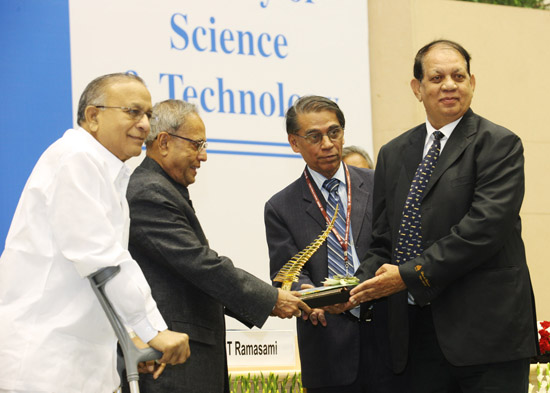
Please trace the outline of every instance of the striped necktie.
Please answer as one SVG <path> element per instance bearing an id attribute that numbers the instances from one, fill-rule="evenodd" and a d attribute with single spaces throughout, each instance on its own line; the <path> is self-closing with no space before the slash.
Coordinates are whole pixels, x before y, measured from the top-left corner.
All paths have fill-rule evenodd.
<path id="1" fill-rule="evenodd" d="M 333 178 L 324 182 L 323 186 L 329 193 L 326 210 L 328 216 L 331 220 L 335 210 L 335 206 L 338 205 L 338 217 L 336 218 L 334 227 L 343 239 L 345 237 L 346 229 L 346 212 L 340 199 L 338 191 L 340 180 Z M 344 256 L 344 251 L 335 234 L 331 231 L 327 239 L 328 251 L 328 267 L 329 278 L 331 278 L 337 274 L 345 276 L 349 274 L 353 274 L 353 270 L 348 272 L 350 264 L 348 259 L 346 263 Z"/>
<path id="2" fill-rule="evenodd" d="M 420 255 L 423 251 L 422 242 L 421 219 L 421 204 L 423 197 L 423 193 L 436 165 L 441 149 L 441 140 L 445 134 L 439 131 L 433 131 L 434 141 L 423 160 L 419 165 L 414 176 L 403 210 L 397 245 L 394 251 L 394 261 L 398 264 L 404 263 Z"/>

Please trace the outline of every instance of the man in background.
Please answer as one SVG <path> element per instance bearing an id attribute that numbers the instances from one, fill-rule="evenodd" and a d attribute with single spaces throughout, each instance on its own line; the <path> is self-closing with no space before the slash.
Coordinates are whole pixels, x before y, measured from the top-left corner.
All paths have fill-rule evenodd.
<path id="1" fill-rule="evenodd" d="M 342 161 L 345 121 L 344 114 L 335 102 L 321 96 L 306 96 L 299 99 L 286 113 L 286 129 L 289 142 L 294 152 L 300 153 L 307 165 L 300 178 L 272 197 L 265 205 L 265 221 L 270 260 L 270 274 L 273 279 L 285 263 L 315 240 L 326 228 L 334 213 L 336 203 L 339 207 L 335 228 L 327 240 L 303 267 L 298 282 L 293 284 L 293 288 L 298 289 L 322 286 L 327 277 L 353 275 L 369 248 L 371 233 L 373 171 L 345 165 Z M 297 328 L 303 383 L 309 393 L 403 392 L 402 381 L 391 373 L 389 356 L 385 306 L 385 301 L 380 301 L 373 309 L 363 308 L 344 313 L 329 314 L 323 309 L 314 309 L 307 320 L 297 319 Z M 327 310 L 340 312 L 334 307 Z"/>
<path id="2" fill-rule="evenodd" d="M 23 191 L 10 228 L 0 263 L 0 356 L 6 363 L 0 369 L 0 392 L 46 392 L 53 393 L 76 392 L 93 393 L 114 391 L 120 383 L 116 369 L 116 337 L 86 277 L 104 267 L 118 265 L 122 269 L 105 287 L 109 299 L 125 324 L 134 330 L 142 341 L 163 352 L 162 362 L 176 364 L 184 362 L 189 355 L 188 335 L 169 331 L 157 308 L 143 274 L 127 250 L 129 219 L 125 195 L 129 172 L 123 161 L 140 154 L 143 142 L 149 131 L 149 119 L 151 112 L 151 97 L 141 78 L 124 74 L 111 74 L 97 78 L 86 87 L 80 99 L 78 109 L 78 128 L 69 130 L 45 151 L 37 163 Z"/>
<path id="3" fill-rule="evenodd" d="M 342 159 L 346 164 L 361 168 L 374 169 L 373 163 L 367 151 L 362 148 L 358 146 L 347 146 L 343 148 L 342 155 Z"/>
<path id="4" fill-rule="evenodd" d="M 389 296 L 391 350 L 395 371 L 400 372 L 407 367 L 413 392 L 481 392 L 522 393 L 528 390 L 529 358 L 537 353 L 537 337 L 534 301 L 521 233 L 520 210 L 524 193 L 524 162 L 522 141 L 512 132 L 474 113 L 470 107 L 475 87 L 475 77 L 470 72 L 470 54 L 460 45 L 447 39 L 429 43 L 418 51 L 414 64 L 414 75 L 411 85 L 415 97 L 424 104 L 427 120 L 384 145 L 378 156 L 375 179 L 373 243 L 367 259 L 362 264 L 357 275 L 367 280 L 351 291 L 353 303 Z"/>
<path id="5" fill-rule="evenodd" d="M 310 312 L 309 307 L 289 292 L 275 288 L 245 271 L 235 267 L 230 259 L 219 255 L 210 248 L 191 201 L 188 187 L 194 183 L 201 164 L 207 160 L 205 126 L 194 105 L 180 100 L 167 100 L 154 105 L 151 132 L 146 140 L 147 156 L 131 177 L 127 195 L 130 206 L 131 225 L 130 234 L 130 250 L 140 265 L 150 284 L 160 309 L 172 330 L 186 332 L 189 336 L 193 355 L 184 366 L 168 367 L 156 382 L 150 374 L 140 377 L 141 392 L 193 392 L 210 393 L 229 392 L 227 368 L 224 311 L 237 318 L 246 325 L 261 327 L 270 315 L 288 318 Z"/>

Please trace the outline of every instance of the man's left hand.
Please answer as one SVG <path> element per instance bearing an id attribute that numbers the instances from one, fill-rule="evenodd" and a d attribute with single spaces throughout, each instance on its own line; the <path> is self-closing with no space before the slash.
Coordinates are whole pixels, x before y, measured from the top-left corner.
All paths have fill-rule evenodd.
<path id="1" fill-rule="evenodd" d="M 340 303 L 328 306 L 323 307 L 323 309 L 327 312 L 331 314 L 340 314 L 356 307 L 356 305 L 355 305 L 349 301 L 345 303 Z"/>
<path id="2" fill-rule="evenodd" d="M 166 363 L 158 363 L 153 360 L 145 362 L 138 362 L 138 372 L 144 374 L 149 373 L 153 374 L 153 378 L 156 380 L 162 373 L 166 367 Z M 138 336 L 133 336 L 132 340 L 135 346 L 139 349 L 149 348 L 149 346 L 141 340 Z"/>
<path id="3" fill-rule="evenodd" d="M 351 290 L 350 295 L 350 302 L 356 305 L 368 301 L 388 296 L 406 289 L 406 286 L 401 277 L 398 266 L 390 264 L 383 264 L 377 271 L 374 277 L 361 283 Z"/>
<path id="4" fill-rule="evenodd" d="M 162 373 L 166 367 L 166 363 L 157 363 L 154 361 L 148 361 L 146 362 L 139 362 L 138 365 L 138 372 L 141 373 L 145 374 L 149 373 L 153 374 L 153 378 L 156 380 Z"/>

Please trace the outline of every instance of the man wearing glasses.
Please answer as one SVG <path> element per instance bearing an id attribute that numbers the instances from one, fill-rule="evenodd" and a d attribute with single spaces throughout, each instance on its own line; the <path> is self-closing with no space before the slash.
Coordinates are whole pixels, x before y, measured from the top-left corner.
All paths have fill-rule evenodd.
<path id="1" fill-rule="evenodd" d="M 123 163 L 129 158 L 140 154 L 143 142 L 150 130 L 151 97 L 141 78 L 124 74 L 111 74 L 97 78 L 88 84 L 79 101 L 77 127 L 69 130 L 42 154 L 27 182 L 18 204 L 0 261 L 0 358 L 6 360 L 0 370 L 0 392 L 81 392 L 85 393 L 112 392 L 119 386 L 119 379 L 116 370 L 116 337 L 86 277 L 104 267 L 118 265 L 121 271 L 105 285 L 107 296 L 126 324 L 145 342 L 163 352 L 162 362 L 178 364 L 185 361 L 189 355 L 188 337 L 184 334 L 168 331 L 152 297 L 150 289 L 139 267 L 128 251 L 129 216 L 125 193 L 130 169 Z"/>
<path id="2" fill-rule="evenodd" d="M 140 381 L 141 392 L 229 392 L 225 347 L 225 333 L 224 312 L 236 317 L 246 325 L 261 327 L 270 315 L 287 318 L 311 311 L 307 305 L 287 291 L 278 290 L 247 272 L 234 266 L 231 260 L 210 249 L 191 202 L 188 187 L 194 182 L 200 165 L 207 160 L 205 127 L 194 105 L 180 100 L 167 100 L 154 105 L 150 133 L 146 140 L 147 156 L 131 177 L 127 195 L 130 207 L 131 224 L 129 248 L 147 277 L 159 307 L 171 329 L 186 332 L 190 338 L 192 355 L 184 367 L 168 367 L 157 381 L 150 375 L 141 376 Z"/>
<path id="3" fill-rule="evenodd" d="M 329 208 L 330 196 L 329 188 L 338 195 L 341 202 L 338 215 L 342 217 L 340 226 L 329 235 L 334 237 L 326 241 L 305 265 L 297 283 L 293 284 L 293 290 L 322 286 L 324 280 L 338 274 L 352 276 L 369 248 L 371 233 L 373 170 L 343 165 L 342 160 L 345 120 L 343 113 L 335 102 L 321 96 L 306 96 L 299 99 L 286 113 L 286 128 L 290 145 L 294 152 L 300 153 L 307 165 L 300 178 L 272 197 L 265 205 L 265 221 L 270 260 L 270 274 L 273 279 L 284 264 L 313 241 L 327 226 L 327 221 L 332 218 Z M 385 303 L 381 302 L 372 309 L 367 307 L 340 314 L 336 306 L 324 309 L 316 309 L 307 317 L 296 320 L 303 382 L 309 393 L 387 392 L 391 393 L 403 391 L 401 379 L 396 378 L 390 370 L 388 344 L 384 309 Z M 339 181 L 332 187 L 324 187 L 325 183 L 330 184 L 332 178 Z M 339 263 L 332 250 L 341 249 Z"/>

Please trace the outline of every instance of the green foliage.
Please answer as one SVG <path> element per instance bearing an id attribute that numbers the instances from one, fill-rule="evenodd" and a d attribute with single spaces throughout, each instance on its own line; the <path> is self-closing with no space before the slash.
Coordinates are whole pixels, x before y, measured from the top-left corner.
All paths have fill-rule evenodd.
<path id="1" fill-rule="evenodd" d="M 520 7 L 540 9 L 550 9 L 550 5 L 544 0 L 458 0 L 461 1 L 466 1 L 478 3 L 494 4 Z"/>
<path id="2" fill-rule="evenodd" d="M 231 374 L 229 376 L 229 385 L 231 393 L 302 393 L 301 375 L 300 373 L 296 373 L 291 377 L 288 373 L 284 379 L 279 380 L 278 376 L 271 372 L 266 378 L 260 371 L 260 375 L 256 375 L 251 378 L 249 373 L 247 377 L 243 375 L 233 378 Z"/>

